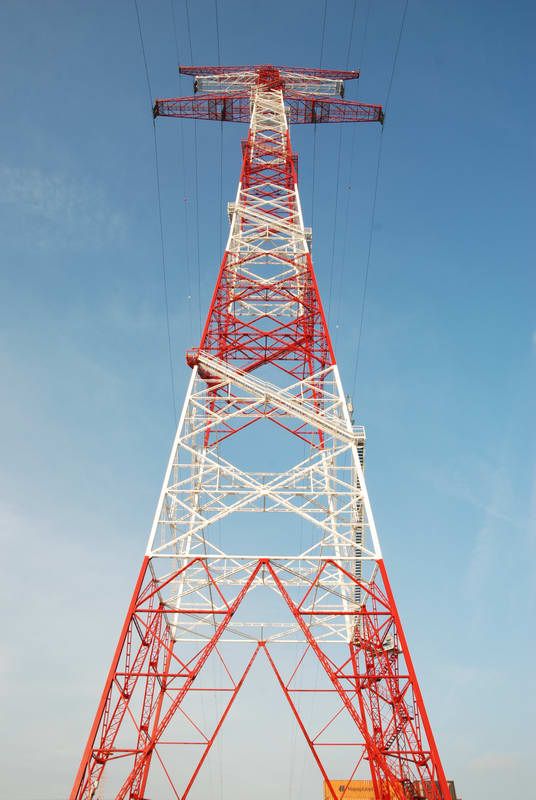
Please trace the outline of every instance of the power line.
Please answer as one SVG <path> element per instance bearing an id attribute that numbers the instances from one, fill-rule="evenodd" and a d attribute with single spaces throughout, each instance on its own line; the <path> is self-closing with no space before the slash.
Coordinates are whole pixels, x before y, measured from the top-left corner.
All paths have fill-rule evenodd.
<path id="1" fill-rule="evenodd" d="M 161 253 L 162 271 L 164 294 L 164 299 L 167 333 L 169 362 L 173 411 L 173 419 L 174 425 L 177 415 L 177 408 L 175 392 L 175 384 L 170 325 L 166 266 L 164 240 L 162 212 L 160 178 L 159 169 L 158 148 L 155 122 L 153 118 L 153 134 L 155 165 L 157 196 L 157 203 L 160 235 Z M 150 107 L 152 108 L 153 99 L 145 47 L 144 43 L 139 9 L 137 0 L 134 0 L 139 36 L 145 71 Z"/>
<path id="2" fill-rule="evenodd" d="M 409 0 L 406 0 L 402 16 L 398 38 L 393 61 L 392 69 L 385 102 L 385 109 L 387 109 L 389 102 L 396 68 L 397 64 L 401 41 L 405 25 L 406 17 L 408 8 Z"/>
<path id="3" fill-rule="evenodd" d="M 355 150 L 355 135 L 352 138 L 349 163 L 348 180 L 346 195 L 346 200 L 344 218 L 344 230 L 342 240 L 342 247 L 341 268 L 339 272 L 339 280 L 337 296 L 337 306 L 335 318 L 335 328 L 334 347 L 336 348 L 340 319 L 345 270 L 346 270 L 346 259 L 348 232 L 349 214 L 351 195 L 351 181 Z"/>
<path id="4" fill-rule="evenodd" d="M 200 333 L 201 335 L 202 329 L 201 293 L 201 277 L 200 254 L 200 239 L 199 216 L 199 190 L 198 167 L 198 155 L 197 132 L 197 121 L 194 119 L 194 163 L 195 185 L 195 203 L 196 225 L 196 243 L 197 265 L 197 282 L 198 306 Z"/>
<path id="5" fill-rule="evenodd" d="M 172 352 L 169 312 L 168 290 L 165 257 L 161 196 L 158 153 L 156 131 L 156 127 L 153 122 L 155 163 L 156 167 L 157 195 L 160 236 L 162 259 L 162 271 L 164 291 L 166 321 L 168 345 L 169 361 L 172 392 L 172 398 L 174 414 L 174 424 L 177 417 L 177 405 L 176 401 L 174 371 Z"/>
<path id="6" fill-rule="evenodd" d="M 365 18 L 364 30 L 359 59 L 359 67 L 360 72 L 365 62 L 366 46 L 368 30 L 370 15 L 371 4 L 371 0 L 368 0 L 367 6 L 367 10 Z M 359 83 L 358 85 L 358 95 L 359 93 Z"/>
<path id="7" fill-rule="evenodd" d="M 368 248 L 366 263 L 361 308 L 360 321 L 355 360 L 353 382 L 352 396 L 355 396 L 361 348 L 362 336 L 370 266 L 373 237 L 380 169 L 382 156 L 384 128 L 382 126 L 378 151 L 378 155 L 369 235 Z M 402 37 L 405 28 L 405 24 L 409 0 L 405 0 L 393 61 L 384 107 L 385 113 L 387 111 L 396 70 Z"/>
<path id="8" fill-rule="evenodd" d="M 351 47 L 353 36 L 354 25 L 355 21 L 357 5 L 357 0 L 354 0 L 350 29 L 345 65 L 345 69 L 348 70 L 349 64 Z"/>
<path id="9" fill-rule="evenodd" d="M 328 319 L 330 318 L 331 310 L 334 268 L 336 237 L 338 214 L 339 190 L 342 142 L 342 135 L 343 129 L 340 125 L 336 176 L 336 189 L 334 209 L 332 244 L 331 252 L 330 273 L 329 293 L 328 300 Z"/>
<path id="10" fill-rule="evenodd" d="M 186 301 L 186 305 L 188 313 L 188 326 L 190 342 L 194 342 L 192 311 L 192 285 L 189 246 L 189 235 L 188 212 L 186 181 L 185 153 L 184 144 L 184 122 L 180 118 L 178 126 L 179 148 L 181 169 L 182 171 L 184 230 L 185 246 L 182 251 L 186 266 L 187 294 Z M 181 62 L 177 30 L 174 0 L 170 0 L 170 6 L 174 39 L 177 71 L 177 79 L 180 95 L 180 75 L 178 68 Z"/>
<path id="11" fill-rule="evenodd" d="M 153 96 L 151 88 L 148 66 L 142 31 L 141 23 L 138 4 L 136 0 L 134 0 L 134 3 L 136 15 L 141 48 L 145 71 L 145 75 L 147 84 L 150 103 L 152 108 L 152 100 Z"/>
<path id="12" fill-rule="evenodd" d="M 349 218 L 350 196 L 357 127 L 353 126 L 351 141 L 346 198 L 342 244 L 341 268 L 339 272 L 338 289 L 336 293 L 337 301 L 336 301 L 335 324 L 334 347 L 336 348 L 338 335 L 344 275 L 345 273 L 347 238 Z M 357 7 L 357 0 L 354 0 L 345 65 L 345 70 L 349 69 Z M 370 9 L 370 1 L 369 3 L 365 21 L 364 36 L 361 49 L 360 59 L 358 63 L 359 68 L 361 69 L 361 59 L 363 54 L 368 24 L 368 16 Z M 357 83 L 357 96 L 359 96 L 359 83 Z"/>
<path id="13" fill-rule="evenodd" d="M 198 166 L 197 119 L 194 119 L 194 165 L 195 187 L 196 243 L 197 265 L 197 283 L 198 307 L 200 334 L 202 333 L 201 289 L 200 245 L 199 214 L 199 191 Z M 185 7 L 187 28 L 190 56 L 190 62 L 193 66 L 193 56 L 191 32 L 190 17 L 188 0 L 185 0 Z"/>
<path id="14" fill-rule="evenodd" d="M 218 66 L 221 66 L 220 40 L 219 27 L 218 1 L 219 0 L 214 0 L 215 14 L 216 30 L 217 48 L 218 62 Z"/>
<path id="15" fill-rule="evenodd" d="M 190 65 L 194 66 L 193 65 L 193 57 L 192 44 L 191 35 L 190 18 L 189 11 L 188 0 L 185 0 L 185 9 L 187 28 L 188 40 L 189 44 L 190 60 Z"/>
<path id="16" fill-rule="evenodd" d="M 314 211 L 315 189 L 316 157 L 317 125 L 315 122 L 313 128 L 313 147 L 312 170 L 312 181 L 311 204 L 311 224 L 314 229 Z M 321 41 L 319 63 L 320 68 L 322 68 L 326 26 L 327 6 L 327 0 L 325 0 L 322 23 Z"/>
<path id="17" fill-rule="evenodd" d="M 311 224 L 314 231 L 314 216 L 315 194 L 316 153 L 317 133 L 317 126 L 314 122 L 313 129 L 313 143 L 312 166 L 312 179 L 311 202 Z"/>
<path id="18" fill-rule="evenodd" d="M 368 249 L 366 261 L 360 315 L 360 320 L 356 351 L 352 388 L 352 397 L 355 396 L 357 378 L 361 346 L 362 335 L 364 320 L 364 313 L 366 301 L 372 246 L 376 207 L 379 178 L 383 139 L 383 128 L 381 129 L 379 145 L 372 208 L 368 244 Z"/>
<path id="19" fill-rule="evenodd" d="M 345 212 L 345 217 L 343 243 L 343 251 L 342 264 L 340 272 L 335 333 L 335 344 L 337 340 L 338 326 L 340 318 L 343 285 L 343 278 L 346 267 L 346 248 L 350 206 L 353 166 L 358 126 L 354 125 L 352 130 L 351 145 L 348 174 L 348 180 L 347 184 L 348 190 Z M 358 63 L 359 68 L 361 73 L 365 58 L 366 46 L 371 4 L 370 0 L 368 0 L 363 31 L 363 35 Z M 359 100 L 360 92 L 360 85 L 358 80 L 356 95 L 356 99 Z M 346 70 L 349 65 L 350 46 L 347 55 Z"/>
<path id="20" fill-rule="evenodd" d="M 322 32 L 321 42 L 320 61 L 320 68 L 322 68 L 323 62 L 324 47 L 325 35 L 326 24 L 327 10 L 327 0 L 325 0 L 324 7 L 323 15 Z"/>
<path id="21" fill-rule="evenodd" d="M 332 240 L 329 293 L 328 306 L 328 320 L 331 316 L 331 306 L 333 286 L 334 270 L 335 252 L 336 236 L 338 217 L 338 209 L 340 185 L 340 178 L 341 158 L 343 131 L 341 126 L 339 134 L 336 180 L 336 192 L 334 208 L 334 218 Z M 349 35 L 345 65 L 345 69 L 348 70 L 352 43 L 357 4 L 357 0 L 354 0 Z M 340 286 L 342 292 L 342 283 Z"/>
<path id="22" fill-rule="evenodd" d="M 224 125 L 223 118 L 220 122 L 220 152 L 219 175 L 219 240 L 218 259 L 222 257 L 223 235 L 223 135 Z M 214 0 L 216 31 L 217 52 L 218 60 L 218 66 L 221 66 L 220 34 L 219 25 L 218 0 Z"/>

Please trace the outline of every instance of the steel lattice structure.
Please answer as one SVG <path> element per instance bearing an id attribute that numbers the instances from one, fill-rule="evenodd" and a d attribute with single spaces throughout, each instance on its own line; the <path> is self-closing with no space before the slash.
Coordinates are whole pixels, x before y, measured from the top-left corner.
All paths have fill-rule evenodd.
<path id="1" fill-rule="evenodd" d="M 176 796 L 185 800 L 242 685 L 259 654 L 264 653 L 325 780 L 329 781 L 328 745 L 349 749 L 348 782 L 367 761 L 378 800 L 418 798 L 448 800 L 449 792 L 387 576 L 364 478 L 365 429 L 353 425 L 333 352 L 311 261 L 309 231 L 304 227 L 288 122 L 383 121 L 382 107 L 341 101 L 343 82 L 359 73 L 258 66 L 180 68 L 195 77 L 196 97 L 156 101 L 154 115 L 249 121 L 236 200 L 229 204 L 230 232 L 200 346 L 186 355 L 192 371 L 144 559 L 72 792 L 71 800 L 97 799 L 106 771 L 116 770 L 115 798 L 145 799 L 151 767 L 157 760 Z M 290 521 L 284 548 L 271 552 L 271 537 L 262 543 L 263 556 L 233 550 L 231 533 L 240 513 L 273 514 L 274 530 Z M 309 729 L 301 711 L 296 680 L 307 659 L 319 662 L 332 707 L 319 734 Z M 282 463 L 279 469 L 256 471 L 236 464 L 234 441 L 245 443 L 259 426 L 272 426 L 289 444 L 276 449 Z M 221 690 L 225 699 L 209 731 L 204 731 L 187 704 L 197 693 L 217 690 L 199 687 L 208 659 L 218 659 L 230 681 Z M 169 746 L 196 745 L 196 755 L 181 787 L 171 775 Z M 276 594 L 285 613 L 263 615 L 264 603 L 246 605 L 246 600 L 262 590 Z M 249 647 L 246 661 L 235 675 L 225 653 L 236 644 Z M 278 656 L 290 642 L 298 649 L 298 661 L 289 669 Z M 300 549 L 292 520 L 299 520 L 311 534 L 310 544 Z M 171 727 L 179 717 L 190 731 L 169 742 Z M 325 739 L 343 719 L 345 741 Z M 214 535 L 221 520 L 227 524 L 229 546 Z M 297 444 L 302 455 L 290 468 L 285 463 Z M 256 455 L 262 461 L 270 446 L 267 438 Z"/>

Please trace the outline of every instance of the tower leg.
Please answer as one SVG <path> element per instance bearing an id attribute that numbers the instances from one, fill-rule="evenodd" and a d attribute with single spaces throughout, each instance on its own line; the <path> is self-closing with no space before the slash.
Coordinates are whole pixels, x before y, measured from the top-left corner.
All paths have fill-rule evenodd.
<path id="1" fill-rule="evenodd" d="M 378 564 L 386 593 L 394 618 L 405 661 L 410 677 L 418 708 L 432 756 L 434 767 L 434 775 L 433 780 L 439 783 L 442 798 L 450 799 L 450 792 L 433 734 L 414 668 L 390 583 L 387 574 L 383 558 Z"/>
<path id="2" fill-rule="evenodd" d="M 87 785 L 87 773 L 90 762 L 93 747 L 111 689 L 117 668 L 125 643 L 131 622 L 132 615 L 146 574 L 149 559 L 146 555 L 143 561 L 120 635 L 119 639 L 101 697 L 89 735 L 88 739 L 69 799 L 74 800 L 82 795 L 84 785 Z"/>

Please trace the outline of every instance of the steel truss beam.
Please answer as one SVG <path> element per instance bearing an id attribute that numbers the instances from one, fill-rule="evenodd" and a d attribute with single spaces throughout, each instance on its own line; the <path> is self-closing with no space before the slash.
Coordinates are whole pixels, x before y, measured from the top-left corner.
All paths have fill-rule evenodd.
<path id="1" fill-rule="evenodd" d="M 341 101 L 342 82 L 359 74 L 265 66 L 180 69 L 196 76 L 195 84 L 205 95 L 156 103 L 156 113 L 250 122 L 249 135 L 243 147 L 243 165 L 236 197 L 229 205 L 230 233 L 200 345 L 186 354 L 192 372 L 141 569 L 70 799 L 98 800 L 104 774 L 115 770 L 115 798 L 144 800 L 154 766 L 163 770 L 172 797 L 187 797 L 256 659 L 263 652 L 325 781 L 330 781 L 329 753 L 335 748 L 349 753 L 347 781 L 368 761 L 378 800 L 448 800 L 448 789 L 385 569 L 364 476 L 365 430 L 352 424 L 332 348 L 310 256 L 310 236 L 304 228 L 288 122 L 382 120 L 381 107 Z M 308 544 L 300 547 L 291 524 L 283 551 L 273 551 L 270 533 L 262 544 L 239 550 L 227 544 L 239 526 L 237 514 L 285 514 L 272 520 L 296 519 L 308 529 Z M 263 448 L 268 449 L 276 430 L 302 450 L 291 467 L 283 457 L 280 469 L 256 471 L 238 465 L 231 444 L 242 438 L 244 448 L 254 431 L 264 432 Z M 303 698 L 322 690 L 332 706 L 314 725 L 304 723 Z M 224 698 L 211 723 L 201 724 L 193 700 L 204 693 Z M 167 753 L 171 748 L 195 753 L 178 781 Z M 297 675 L 307 682 L 307 664 L 311 659 L 322 667 L 324 688 L 298 685 Z M 266 592 L 277 595 L 284 610 L 279 617 L 265 615 Z M 250 651 L 238 671 L 227 657 L 239 644 Z M 207 663 L 219 663 L 225 682 L 211 687 Z M 299 649 L 298 663 L 287 664 L 282 655 L 289 642 Z M 221 524 L 227 526 L 221 542 L 215 534 Z"/>
<path id="2" fill-rule="evenodd" d="M 384 117 L 381 106 L 371 105 L 337 99 L 318 99 L 301 95 L 296 92 L 286 92 L 285 99 L 289 122 L 293 124 L 305 123 L 352 122 L 384 122 Z M 250 95 L 237 93 L 233 95 L 224 94 L 220 95 L 215 94 L 197 95 L 193 98 L 178 98 L 166 100 L 157 100 L 153 108 L 154 117 L 161 116 L 179 117 L 247 123 L 250 121 Z"/>

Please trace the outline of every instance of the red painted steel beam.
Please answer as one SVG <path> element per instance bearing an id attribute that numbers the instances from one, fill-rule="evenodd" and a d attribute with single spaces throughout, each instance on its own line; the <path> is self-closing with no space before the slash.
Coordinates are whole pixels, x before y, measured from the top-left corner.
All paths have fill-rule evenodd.
<path id="1" fill-rule="evenodd" d="M 116 671 L 126 639 L 131 619 L 144 579 L 149 559 L 145 557 L 142 564 L 127 613 L 102 694 L 79 768 L 71 791 L 70 800 L 75 800 L 81 788 L 90 762 L 93 745 L 104 713 L 106 702 L 114 680 Z"/>
<path id="2" fill-rule="evenodd" d="M 436 773 L 436 778 L 439 783 L 443 797 L 448 798 L 450 793 L 429 720 L 414 668 L 405 636 L 383 560 L 379 559 L 378 564 L 388 599 L 394 618 L 408 670 L 421 715 L 423 725 L 433 758 L 434 766 Z"/>
<path id="3" fill-rule="evenodd" d="M 274 672 L 278 682 L 287 700 L 305 739 L 331 793 L 334 800 L 339 800 L 331 785 L 329 777 L 323 764 L 316 750 L 315 744 L 309 735 L 296 706 L 291 697 L 289 691 L 282 678 L 277 668 L 265 643 L 263 643 L 265 652 L 269 662 Z"/>
<path id="4" fill-rule="evenodd" d="M 292 92 L 285 92 L 285 105 L 288 109 L 289 124 L 305 124 L 355 122 L 379 122 L 383 125 L 384 117 L 382 106 L 331 98 L 320 98 Z M 161 116 L 245 123 L 249 123 L 251 99 L 249 93 L 196 95 L 192 97 L 157 99 L 153 108 L 153 117 Z"/>
<path id="5" fill-rule="evenodd" d="M 227 615 L 217 628 L 211 638 L 200 652 L 192 668 L 191 676 L 187 679 L 161 720 L 156 730 L 152 734 L 141 755 L 139 762 L 130 772 L 117 795 L 117 800 L 124 800 L 138 774 L 151 754 L 154 747 L 159 741 L 178 708 L 184 699 L 191 685 L 203 667 L 238 607 L 249 590 L 265 560 L 260 560 L 255 567 L 235 599 L 229 607 Z"/>
<path id="6" fill-rule="evenodd" d="M 362 736 L 369 752 L 374 760 L 381 768 L 390 781 L 393 792 L 399 800 L 407 800 L 395 774 L 391 769 L 384 754 L 369 733 L 365 721 L 349 700 L 348 692 L 343 687 L 333 668 L 333 664 L 321 648 L 311 632 L 310 628 L 305 622 L 298 611 L 297 607 L 283 585 L 271 563 L 267 562 L 267 569 L 275 582 L 276 586 L 302 631 L 308 643 L 318 659 L 326 674 L 337 691 L 341 700 Z"/>
<path id="7" fill-rule="evenodd" d="M 256 648 L 247 664 L 245 669 L 238 682 L 232 691 L 232 694 L 214 730 L 212 735 L 208 741 L 186 788 L 182 796 L 181 800 L 185 800 L 218 734 L 229 711 L 235 700 L 238 693 L 242 687 L 245 680 L 258 654 L 262 644 L 258 642 Z"/>

